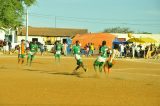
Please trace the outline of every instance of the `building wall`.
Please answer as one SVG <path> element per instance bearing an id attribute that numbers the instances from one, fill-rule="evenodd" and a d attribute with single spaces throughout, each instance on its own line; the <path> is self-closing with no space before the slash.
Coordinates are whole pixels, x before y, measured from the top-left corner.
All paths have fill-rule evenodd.
<path id="1" fill-rule="evenodd" d="M 5 32 L 4 31 L 0 29 L 0 40 L 4 40 L 5 38 Z"/>
<path id="2" fill-rule="evenodd" d="M 52 43 L 58 40 L 62 43 L 63 43 L 63 39 L 67 39 L 69 37 L 49 37 L 35 36 L 28 36 L 28 41 L 32 41 L 33 38 L 37 38 L 39 40 L 37 41 L 43 44 L 45 44 L 45 41 L 48 40 L 52 40 Z M 25 41 L 25 36 L 18 36 L 18 42 L 20 43 L 23 38 Z"/>
<path id="3" fill-rule="evenodd" d="M 44 40 L 43 37 L 39 36 L 28 36 L 28 41 L 32 41 L 33 38 L 37 38 L 39 40 L 37 41 L 44 44 Z M 18 36 L 18 39 L 17 39 L 19 43 L 20 43 L 23 38 L 25 41 L 25 36 Z"/>

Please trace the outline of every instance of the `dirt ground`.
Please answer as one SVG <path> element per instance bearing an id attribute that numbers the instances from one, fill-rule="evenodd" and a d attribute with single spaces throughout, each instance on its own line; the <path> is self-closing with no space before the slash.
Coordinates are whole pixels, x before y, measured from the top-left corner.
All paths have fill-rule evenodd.
<path id="1" fill-rule="evenodd" d="M 17 64 L 17 58 L 14 56 L 2 56 L 1 54 L 0 59 L 0 106 L 62 106 L 160 106 L 160 61 L 155 60 L 135 59 L 118 59 L 112 70 L 110 74 L 106 76 L 103 74 L 97 77 L 93 69 L 92 65 L 95 58 L 83 58 L 84 64 L 88 67 L 88 71 L 86 73 L 81 69 L 78 74 L 74 75 L 73 76 L 72 72 L 75 67 L 76 63 L 73 57 L 62 57 L 60 64 L 55 63 L 53 56 L 36 56 L 33 63 L 32 67 Z"/>

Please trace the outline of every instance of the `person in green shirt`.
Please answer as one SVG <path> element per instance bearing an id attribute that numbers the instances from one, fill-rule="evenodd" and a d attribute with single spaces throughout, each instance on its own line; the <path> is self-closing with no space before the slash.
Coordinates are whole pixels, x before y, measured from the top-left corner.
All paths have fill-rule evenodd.
<path id="1" fill-rule="evenodd" d="M 106 62 L 107 57 L 108 58 L 107 50 L 108 52 L 108 47 L 106 45 L 106 41 L 102 41 L 102 45 L 100 49 L 100 56 L 98 56 L 98 57 L 95 61 L 93 66 L 94 66 L 95 71 L 97 72 L 98 67 L 100 72 L 102 72 L 103 67 L 105 62 Z"/>
<path id="2" fill-rule="evenodd" d="M 29 49 L 30 47 L 30 50 L 28 54 L 27 61 L 27 66 L 29 61 L 29 63 L 30 67 L 31 65 L 31 64 L 33 60 L 33 59 L 36 54 L 38 50 L 38 44 L 37 46 L 36 41 L 33 41 L 33 43 L 31 43 Z"/>
<path id="3" fill-rule="evenodd" d="M 76 43 L 72 48 L 73 53 L 77 62 L 77 67 L 75 68 L 73 72 L 75 73 L 78 69 L 82 67 L 85 72 L 88 70 L 85 68 L 80 55 L 80 44 L 79 43 L 81 42 L 77 41 L 76 42 Z"/>
<path id="4" fill-rule="evenodd" d="M 59 41 L 56 41 L 54 49 L 55 51 L 55 61 L 57 61 L 57 57 L 59 62 L 60 62 L 60 59 L 63 46 L 62 45 Z"/>

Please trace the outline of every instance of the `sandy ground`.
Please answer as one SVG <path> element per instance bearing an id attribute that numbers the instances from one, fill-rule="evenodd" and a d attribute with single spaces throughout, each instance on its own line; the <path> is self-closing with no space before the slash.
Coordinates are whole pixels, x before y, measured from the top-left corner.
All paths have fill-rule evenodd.
<path id="1" fill-rule="evenodd" d="M 0 106 L 62 106 L 160 106 L 160 62 L 155 60 L 150 60 L 138 59 L 140 60 L 122 59 L 123 60 L 118 59 L 109 76 L 100 75 L 100 77 L 97 77 L 93 69 L 92 65 L 95 58 L 83 58 L 84 63 L 89 69 L 86 73 L 81 69 L 78 74 L 74 75 L 72 73 L 76 63 L 73 57 L 63 57 L 60 64 L 55 63 L 53 56 L 44 56 L 46 57 L 37 56 L 34 60 L 32 67 L 17 64 L 17 58 L 14 56 L 0 56 Z"/>

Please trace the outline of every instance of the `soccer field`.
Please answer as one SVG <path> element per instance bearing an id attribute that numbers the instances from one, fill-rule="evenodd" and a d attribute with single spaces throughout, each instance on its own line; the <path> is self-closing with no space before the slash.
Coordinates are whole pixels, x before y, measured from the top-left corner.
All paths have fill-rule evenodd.
<path id="1" fill-rule="evenodd" d="M 76 63 L 73 57 L 62 57 L 60 64 L 55 63 L 53 56 L 46 56 L 42 57 L 40 56 L 36 56 L 31 67 L 26 66 L 17 64 L 17 58 L 13 56 L 0 56 L 0 106 L 57 106 L 55 105 L 62 106 L 160 106 L 160 64 L 157 60 L 133 59 L 135 60 L 127 59 L 118 59 L 115 64 L 109 75 L 106 76 L 102 75 L 96 76 L 92 65 L 95 58 L 83 58 L 84 63 L 88 70 L 85 74 L 81 68 L 77 74 L 73 75 L 72 72 L 75 67 Z"/>

